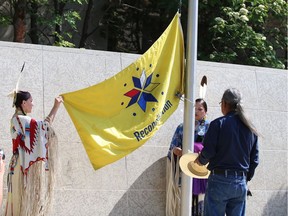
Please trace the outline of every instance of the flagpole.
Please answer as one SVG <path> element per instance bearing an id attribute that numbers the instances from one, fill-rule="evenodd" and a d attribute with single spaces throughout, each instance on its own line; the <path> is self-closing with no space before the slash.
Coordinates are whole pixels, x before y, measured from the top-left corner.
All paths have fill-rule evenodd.
<path id="1" fill-rule="evenodd" d="M 185 97 L 189 100 L 185 100 L 184 106 L 184 110 L 183 145 L 183 154 L 188 153 L 189 149 L 192 153 L 194 150 L 194 145 L 195 113 L 194 105 L 195 97 L 195 80 L 197 57 L 197 44 L 198 22 L 198 0 L 189 0 L 188 7 L 188 14 L 187 33 L 186 58 Z M 181 216 L 191 216 L 192 200 L 192 178 L 182 173 L 181 206 Z M 194 102 L 192 103 L 188 101 Z"/>

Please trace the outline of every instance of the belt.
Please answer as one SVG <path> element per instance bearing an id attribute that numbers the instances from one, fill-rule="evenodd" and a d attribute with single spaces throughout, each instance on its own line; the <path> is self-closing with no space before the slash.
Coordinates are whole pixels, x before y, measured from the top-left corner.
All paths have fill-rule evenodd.
<path id="1" fill-rule="evenodd" d="M 247 176 L 247 175 L 246 171 L 229 170 L 220 169 L 214 169 L 213 171 L 212 169 L 212 174 L 225 175 L 225 176 L 229 175 L 238 176 Z"/>

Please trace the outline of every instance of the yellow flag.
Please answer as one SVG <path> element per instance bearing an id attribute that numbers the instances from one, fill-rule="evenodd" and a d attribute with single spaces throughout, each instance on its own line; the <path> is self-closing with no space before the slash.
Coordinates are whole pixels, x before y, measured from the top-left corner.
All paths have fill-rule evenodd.
<path id="1" fill-rule="evenodd" d="M 176 109 L 179 103 L 180 98 L 175 95 L 183 90 L 184 54 L 183 35 L 179 17 L 180 15 L 177 13 L 171 23 L 160 37 L 140 58 L 116 75 L 105 81 L 90 87 L 73 92 L 63 94 L 65 108 L 69 114 L 77 130 L 94 169 L 98 169 L 119 159 L 130 153 L 145 143 L 161 126 Z"/>

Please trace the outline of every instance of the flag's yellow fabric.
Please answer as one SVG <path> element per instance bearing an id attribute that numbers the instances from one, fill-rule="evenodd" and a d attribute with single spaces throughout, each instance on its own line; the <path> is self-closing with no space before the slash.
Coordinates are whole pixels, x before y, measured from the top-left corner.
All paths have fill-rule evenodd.
<path id="1" fill-rule="evenodd" d="M 183 35 L 178 12 L 172 21 L 165 31 L 160 37 L 140 58 L 123 70 L 111 78 L 93 86 L 73 92 L 62 94 L 65 107 L 71 118 L 77 130 L 94 169 L 98 169 L 119 159 L 130 153 L 145 143 L 161 126 L 176 109 L 179 103 L 179 99 L 176 95 L 177 91 L 183 93 L 184 54 Z"/>

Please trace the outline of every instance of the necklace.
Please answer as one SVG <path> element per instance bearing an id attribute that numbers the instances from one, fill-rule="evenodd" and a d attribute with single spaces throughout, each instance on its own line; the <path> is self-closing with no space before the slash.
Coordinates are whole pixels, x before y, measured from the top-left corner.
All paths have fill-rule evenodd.
<path id="1" fill-rule="evenodd" d="M 198 137 L 199 136 L 204 136 L 205 134 L 205 129 L 206 131 L 205 125 L 205 121 L 206 117 L 203 118 L 203 119 L 199 121 L 199 124 L 198 124 L 196 129 Z"/>

